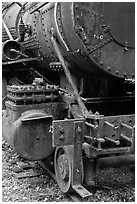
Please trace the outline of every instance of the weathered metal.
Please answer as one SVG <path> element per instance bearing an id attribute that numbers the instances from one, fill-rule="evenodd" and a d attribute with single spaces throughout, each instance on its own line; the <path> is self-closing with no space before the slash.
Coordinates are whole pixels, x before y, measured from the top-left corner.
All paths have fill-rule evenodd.
<path id="1" fill-rule="evenodd" d="M 135 144 L 135 81 L 134 56 L 135 50 L 134 43 L 134 12 L 135 3 L 131 2 L 122 3 L 112 2 L 44 2 L 20 3 L 14 2 L 6 5 L 3 10 L 3 93 L 6 109 L 3 113 L 3 136 L 18 153 L 22 157 L 33 160 L 47 160 L 52 158 L 54 165 L 56 177 L 61 190 L 66 193 L 73 189 L 82 197 L 86 197 L 91 195 L 83 186 L 84 183 L 88 185 L 95 185 L 96 170 L 101 168 L 114 167 L 125 165 L 134 164 Z M 117 20 L 119 17 L 122 21 Z"/>
<path id="2" fill-rule="evenodd" d="M 90 139 L 90 144 L 93 146 L 90 146 L 91 150 L 91 155 L 92 153 L 92 148 L 96 149 L 97 154 L 104 154 L 103 152 L 104 150 L 106 154 L 108 149 L 108 153 L 110 153 L 112 149 L 106 148 L 107 141 L 108 141 L 110 142 L 109 147 L 113 146 L 112 151 L 113 154 L 114 152 L 113 148 L 118 152 L 122 150 L 122 145 L 121 147 L 122 142 L 124 142 L 126 138 L 127 144 L 125 143 L 126 146 L 131 148 L 131 144 L 134 143 L 134 138 L 133 134 L 134 130 L 134 115 L 120 116 L 111 116 L 105 117 L 101 116 L 101 117 L 95 115 L 91 115 L 92 121 L 92 123 L 86 122 L 84 118 L 72 120 L 61 120 L 53 121 L 53 146 L 67 145 L 68 144 L 70 145 L 74 144 L 74 136 L 73 138 L 74 126 L 75 122 L 80 121 L 82 122 L 84 126 L 83 134 L 89 141 Z M 101 142 L 102 144 L 99 149 L 95 146 L 94 148 L 94 143 L 99 143 Z M 122 123 L 126 128 L 127 129 L 123 128 Z M 126 135 L 126 137 L 123 136 L 123 138 L 122 135 Z M 124 150 L 124 146 L 123 147 L 123 152 Z M 130 126 L 128 125 L 130 122 Z"/>
<path id="3" fill-rule="evenodd" d="M 128 155 L 116 156 L 118 157 L 114 156 L 110 157 L 98 158 L 96 162 L 97 168 L 100 169 L 112 167 L 116 167 L 130 165 L 134 165 L 135 163 L 135 155 L 131 154 L 129 155 Z"/>
<path id="4" fill-rule="evenodd" d="M 71 145 L 67 145 L 69 146 L 61 146 L 56 148 L 54 160 L 55 170 L 56 177 L 58 184 L 60 188 L 64 193 L 68 192 L 72 190 L 71 182 L 72 176 L 72 165 L 73 151 L 74 147 Z"/>
<path id="5" fill-rule="evenodd" d="M 63 146 L 67 145 L 71 145 L 74 144 L 74 134 L 75 122 L 81 121 L 79 119 L 67 119 L 65 120 L 54 120 L 52 124 L 53 124 L 53 128 L 52 143 L 53 147 Z M 82 118 L 81 120 L 83 122 Z"/>
<path id="6" fill-rule="evenodd" d="M 58 39 L 64 54 L 65 54 L 69 51 L 75 51 L 79 49 L 84 56 L 77 58 L 81 61 L 78 61 L 75 57 L 72 57 L 68 60 L 79 65 L 83 69 L 89 69 L 90 71 L 111 74 L 117 77 L 124 77 L 125 72 L 128 78 L 131 78 L 134 73 L 134 67 L 132 62 L 134 58 L 134 3 L 106 3 L 108 2 L 103 3 L 87 2 L 83 3 L 75 2 L 59 2 L 55 3 L 53 2 L 47 3 L 38 3 L 33 6 L 28 4 L 22 11 L 20 16 L 26 24 L 26 28 L 31 24 L 32 33 L 26 36 L 24 42 L 24 48 L 26 47 L 25 43 L 30 44 L 31 40 L 35 37 L 38 44 L 40 56 L 42 54 L 46 61 L 49 56 L 50 61 L 56 61 L 55 52 L 51 45 L 49 29 L 53 27 L 55 31 L 55 34 Z M 20 11 L 20 6 L 15 3 L 9 9 L 5 11 L 4 20 L 7 24 L 8 28 L 15 27 L 15 23 L 16 17 Z M 116 19 L 118 18 L 120 12 L 124 12 L 125 17 L 123 18 L 124 20 L 121 25 Z M 8 17 L 11 11 L 15 12 L 12 23 L 10 26 Z M 125 19 L 130 12 L 130 25 Z M 113 6 L 117 12 L 116 16 L 114 12 L 109 13 Z M 118 37 L 119 30 L 122 26 L 124 28 L 124 32 L 120 33 Z M 85 53 L 89 56 L 89 59 L 84 58 Z M 20 19 L 18 17 L 16 24 L 19 24 Z M 127 52 L 125 52 L 124 47 L 128 47 Z M 129 27 L 133 32 L 128 33 Z M 131 46 L 130 45 L 131 40 L 132 41 Z M 130 64 L 130 70 L 128 68 Z M 34 49 L 36 52 L 38 51 Z M 92 67 L 90 66 L 92 63 Z"/>
<path id="7" fill-rule="evenodd" d="M 7 96 L 8 100 L 13 102 L 17 105 L 27 104 L 42 103 L 51 101 L 54 102 L 58 102 L 59 100 L 60 99 L 58 90 L 56 86 L 52 85 L 36 85 L 38 84 L 34 82 L 32 85 L 22 85 L 18 86 L 12 85 L 14 86 L 8 86 L 7 89 Z"/>
<path id="8" fill-rule="evenodd" d="M 40 80 L 36 79 L 32 85 L 26 85 L 18 86 L 16 85 L 8 87 L 8 93 L 7 95 L 8 101 L 6 101 L 6 112 L 3 116 L 3 136 L 9 143 L 18 153 L 18 154 L 27 159 L 34 160 L 38 160 L 43 159 L 53 153 L 52 140 L 52 133 L 51 129 L 53 117 L 57 119 L 61 117 L 60 111 L 66 107 L 61 103 L 54 103 L 55 96 L 53 92 L 57 93 L 57 89 L 52 85 L 47 85 L 43 86 L 39 84 Z M 65 111 L 64 109 L 63 118 L 64 118 Z"/>
<path id="9" fill-rule="evenodd" d="M 33 160 L 38 160 L 43 159 L 50 155 L 53 152 L 51 136 L 51 132 L 49 132 L 51 124 L 52 124 L 52 117 L 49 115 L 40 110 L 33 110 L 25 112 L 24 111 L 23 115 L 13 122 L 10 121 L 8 117 L 4 116 L 3 117 L 3 135 L 4 137 L 15 151 L 22 157 L 26 159 Z"/>
<path id="10" fill-rule="evenodd" d="M 82 136 L 84 132 L 83 130 L 84 130 L 83 122 L 81 121 L 77 121 L 79 122 L 74 122 L 74 154 L 72 160 L 72 187 L 82 198 L 87 197 L 93 195 L 82 186 L 84 178 L 84 169 L 83 165 L 82 150 L 82 140 L 83 140 Z"/>
<path id="11" fill-rule="evenodd" d="M 74 82 L 73 81 L 71 74 L 69 70 L 69 65 L 68 67 L 67 61 L 66 63 L 63 57 L 60 49 L 56 41 L 53 36 L 54 35 L 54 30 L 50 31 L 53 32 L 52 34 L 51 41 L 53 44 L 55 50 L 60 61 L 62 65 L 62 67 L 66 76 L 66 78 L 68 81 L 71 87 L 75 97 L 82 113 L 81 114 L 83 117 L 88 114 L 88 111 L 85 106 L 82 100 L 81 99 L 80 95 L 78 93 L 77 88 Z"/>
<path id="12" fill-rule="evenodd" d="M 39 60 L 39 58 L 37 57 L 35 58 L 30 58 L 20 59 L 12 61 L 3 62 L 2 65 L 6 65 L 4 66 L 8 65 L 17 64 L 26 62 L 30 62 Z"/>
<path id="13" fill-rule="evenodd" d="M 83 171 L 82 167 L 83 168 L 82 151 L 82 143 L 83 127 L 84 129 L 83 122 L 81 121 L 77 121 L 79 122 L 74 122 L 74 132 L 73 130 L 74 138 L 74 153 L 73 158 L 72 173 L 73 171 L 72 178 L 72 186 L 77 185 L 81 185 L 83 181 L 82 182 L 83 178 L 82 179 L 83 175 Z"/>

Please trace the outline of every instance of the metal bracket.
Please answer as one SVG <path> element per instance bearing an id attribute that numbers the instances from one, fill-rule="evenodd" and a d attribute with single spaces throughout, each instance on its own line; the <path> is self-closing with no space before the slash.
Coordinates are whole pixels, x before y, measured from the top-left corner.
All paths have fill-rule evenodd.
<path id="1" fill-rule="evenodd" d="M 74 119 L 58 120 L 56 121 L 55 119 L 53 122 L 53 133 L 52 137 L 53 137 L 52 141 L 52 145 L 53 147 L 69 145 L 73 145 L 74 143 L 74 130 L 75 122 L 80 121 L 81 121 L 82 125 L 83 124 L 83 120 L 85 119 L 81 118 L 83 119 Z"/>
<path id="2" fill-rule="evenodd" d="M 73 185 L 73 189 L 83 198 L 90 197 L 88 196 L 92 196 L 92 194 L 86 189 L 81 185 Z"/>
<path id="3" fill-rule="evenodd" d="M 84 131 L 82 130 L 84 129 L 83 122 L 79 121 L 78 122 L 74 122 L 74 153 L 73 157 L 72 174 L 72 188 L 83 198 L 93 195 L 91 193 L 82 186 L 82 177 L 83 169 L 82 152 L 82 139 Z"/>

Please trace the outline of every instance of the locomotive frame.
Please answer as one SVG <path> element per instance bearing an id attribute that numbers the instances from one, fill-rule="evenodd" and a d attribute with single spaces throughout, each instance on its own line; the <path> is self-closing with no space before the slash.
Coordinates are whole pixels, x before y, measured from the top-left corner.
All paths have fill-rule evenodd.
<path id="1" fill-rule="evenodd" d="M 123 45 L 121 45 L 121 37 L 119 45 L 115 41 L 109 33 L 110 29 L 108 24 L 101 28 L 97 22 L 95 31 L 90 30 L 91 40 L 87 32 L 89 24 L 85 28 L 81 27 L 88 22 L 80 16 L 92 17 L 92 27 L 95 20 L 103 18 L 99 11 L 100 5 L 91 5 L 92 12 L 82 5 L 68 3 L 70 9 L 67 13 L 70 22 L 73 21 L 73 29 L 70 27 L 71 23 L 66 25 L 73 30 L 72 34 L 65 28 L 63 23 L 67 19 L 63 15 L 68 7 L 64 4 L 51 2 L 46 2 L 37 4 L 33 3 L 29 5 L 17 3 L 5 6 L 3 10 L 3 72 L 3 77 L 5 84 L 9 80 L 12 70 L 14 70 L 13 76 L 17 74 L 22 78 L 22 73 L 30 73 L 38 77 L 31 83 L 20 84 L 14 79 L 12 83 L 7 86 L 5 105 L 6 109 L 3 113 L 3 136 L 18 153 L 22 157 L 32 160 L 50 160 L 54 165 L 54 169 L 57 181 L 60 188 L 64 193 L 74 190 L 83 198 L 92 195 L 82 184 L 95 185 L 96 170 L 109 167 L 117 167 L 124 165 L 134 164 L 135 160 L 135 127 L 134 102 L 134 66 L 133 43 L 131 39 Z M 13 32 L 7 20 L 14 10 L 15 4 L 19 7 L 16 17 L 15 29 Z M 118 62 L 115 62 L 115 67 L 107 66 L 115 61 L 106 51 L 105 46 L 114 53 L 113 46 L 117 51 Z M 118 55 L 122 52 L 126 53 L 130 51 L 126 64 Z M 96 86 L 101 87 L 98 81 L 101 81 L 102 89 L 97 92 Z M 49 18 L 51 14 L 54 16 L 55 24 Z M 115 90 L 115 86 L 120 86 L 120 90 Z M 94 77 L 89 80 L 87 75 Z M 92 86 L 93 93 L 88 86 Z M 31 18 L 33 26 L 29 23 Z M 55 79 L 55 84 L 50 81 Z M 73 43 L 76 50 L 73 50 Z M 76 27 L 75 22 L 79 22 Z M 112 44 L 109 49 L 108 44 Z M 49 67 L 45 72 L 45 67 Z M 26 14 L 28 18 L 24 19 Z M 107 65 L 105 68 L 105 59 Z M 91 72 L 88 70 L 91 66 Z M 27 24 L 23 23 L 28 20 Z M 74 37 L 73 41 L 71 35 Z"/>

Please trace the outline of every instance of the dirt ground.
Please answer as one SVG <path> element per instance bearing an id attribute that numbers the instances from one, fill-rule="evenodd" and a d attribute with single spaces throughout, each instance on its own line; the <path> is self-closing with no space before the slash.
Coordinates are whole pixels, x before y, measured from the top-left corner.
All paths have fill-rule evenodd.
<path id="1" fill-rule="evenodd" d="M 2 143 L 2 202 L 34 202 L 34 201 L 41 202 L 71 202 L 70 197 L 69 197 L 61 192 L 57 184 L 37 162 L 24 161 L 9 147 L 4 140 Z M 127 167 L 123 167 L 116 169 L 109 168 L 109 169 L 99 171 L 97 175 L 97 184 L 101 186 L 106 186 L 110 189 L 101 189 L 99 188 L 91 189 L 91 193 L 94 195 L 89 198 L 81 201 L 96 202 L 135 202 L 135 177 L 134 166 L 129 166 Z M 18 167 L 25 164 L 26 169 L 20 170 Z M 30 175 L 25 177 L 24 174 L 27 175 Z"/>

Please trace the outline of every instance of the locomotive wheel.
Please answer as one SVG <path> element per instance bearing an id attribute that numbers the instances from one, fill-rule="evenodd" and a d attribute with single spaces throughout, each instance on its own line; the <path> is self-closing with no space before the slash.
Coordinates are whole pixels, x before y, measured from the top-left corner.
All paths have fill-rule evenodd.
<path id="1" fill-rule="evenodd" d="M 73 191 L 71 183 L 72 181 L 72 167 L 73 157 L 74 149 L 73 145 L 69 145 L 67 146 L 61 146 L 56 148 L 55 152 L 54 163 L 56 178 L 58 184 L 62 192 L 66 193 L 69 192 Z M 83 162 L 81 162 L 81 166 L 82 176 L 81 180 L 83 184 L 84 177 L 84 173 Z"/>
<path id="2" fill-rule="evenodd" d="M 66 193 L 72 191 L 71 183 L 72 177 L 72 159 L 73 151 L 73 147 L 72 145 L 68 145 L 70 146 L 57 147 L 55 153 L 54 161 L 55 171 L 57 182 L 62 192 Z"/>

